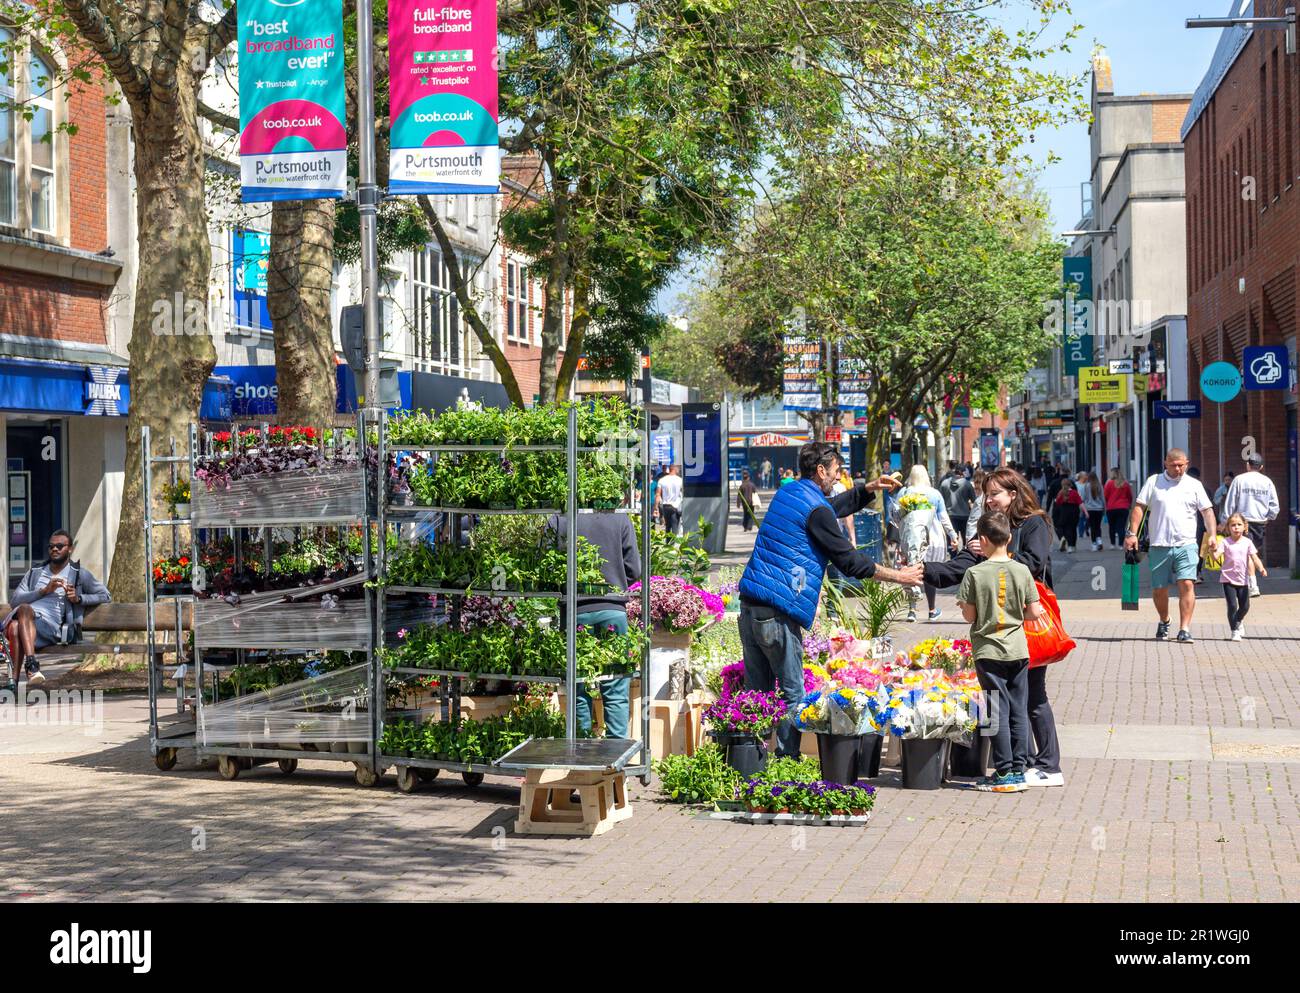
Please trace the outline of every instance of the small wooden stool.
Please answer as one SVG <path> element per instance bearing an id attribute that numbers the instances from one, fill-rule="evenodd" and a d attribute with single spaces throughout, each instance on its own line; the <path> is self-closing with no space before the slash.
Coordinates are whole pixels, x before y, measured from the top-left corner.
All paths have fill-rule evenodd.
<path id="1" fill-rule="evenodd" d="M 529 769 L 522 787 L 519 815 L 515 823 L 515 833 L 520 834 L 595 836 L 608 830 L 615 824 L 632 816 L 632 809 L 627 800 L 625 778 L 621 772 L 614 773 L 557 769 Z M 576 805 L 569 798 L 573 789 L 579 793 L 579 801 Z"/>

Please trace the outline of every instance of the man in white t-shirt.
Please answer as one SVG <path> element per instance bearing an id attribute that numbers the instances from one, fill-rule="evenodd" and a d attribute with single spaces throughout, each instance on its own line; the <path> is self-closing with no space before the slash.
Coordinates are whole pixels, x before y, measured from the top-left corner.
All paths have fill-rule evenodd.
<path id="1" fill-rule="evenodd" d="M 680 523 L 683 494 L 683 482 L 676 465 L 670 465 L 666 474 L 658 481 L 656 500 L 665 529 L 669 534 L 676 534 Z"/>
<path id="2" fill-rule="evenodd" d="M 1209 534 L 1216 535 L 1216 524 L 1212 503 L 1201 482 L 1187 474 L 1188 456 L 1181 449 L 1170 449 L 1165 458 L 1165 472 L 1147 478 L 1131 509 L 1124 547 L 1130 552 L 1138 548 L 1138 532 L 1144 515 L 1149 511 L 1147 526 L 1154 603 L 1159 616 L 1156 640 L 1168 640 L 1170 623 L 1168 586 L 1177 583 L 1180 619 L 1177 641 L 1184 644 L 1193 643 L 1190 627 L 1195 605 L 1195 584 L 1199 554 L 1197 543 L 1197 514 L 1201 515 Z"/>
<path id="3" fill-rule="evenodd" d="M 1249 536 L 1263 562 L 1264 548 L 1266 525 L 1277 517 L 1280 511 L 1280 504 L 1275 485 L 1262 471 L 1263 461 L 1261 456 L 1255 455 L 1247 460 L 1247 470 L 1234 478 L 1224 500 L 1224 519 L 1239 512 L 1247 522 Z M 1250 596 L 1259 596 L 1258 580 L 1252 571 L 1250 575 Z"/>

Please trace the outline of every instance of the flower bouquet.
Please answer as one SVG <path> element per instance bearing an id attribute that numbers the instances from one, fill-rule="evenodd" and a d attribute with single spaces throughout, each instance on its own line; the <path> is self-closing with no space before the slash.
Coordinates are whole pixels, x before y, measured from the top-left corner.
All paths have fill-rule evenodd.
<path id="1" fill-rule="evenodd" d="M 935 670 L 919 670 L 888 684 L 882 684 L 873 695 L 871 705 L 875 721 L 890 734 L 900 738 L 929 740 L 944 738 L 966 744 L 978 725 L 978 698 L 963 686 L 959 686 L 945 673 Z"/>
<path id="2" fill-rule="evenodd" d="M 950 677 L 973 668 L 972 644 L 967 640 L 932 638 L 924 641 L 913 647 L 908 655 L 911 666 L 917 669 L 938 669 Z"/>
<path id="3" fill-rule="evenodd" d="M 900 543 L 903 550 L 905 562 L 911 564 L 924 561 L 924 557 L 933 540 L 932 532 L 936 516 L 936 510 L 924 495 L 912 493 L 905 495 L 898 500 L 896 505 L 899 518 Z"/>

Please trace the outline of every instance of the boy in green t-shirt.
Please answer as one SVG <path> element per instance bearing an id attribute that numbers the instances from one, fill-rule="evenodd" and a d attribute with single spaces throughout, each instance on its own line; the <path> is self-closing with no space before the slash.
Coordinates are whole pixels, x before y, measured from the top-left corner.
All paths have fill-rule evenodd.
<path id="1" fill-rule="evenodd" d="M 993 728 L 992 752 L 996 775 L 979 779 L 974 786 L 980 791 L 1006 793 L 1024 791 L 1030 740 L 1027 703 L 1029 652 L 1022 624 L 1039 618 L 1042 612 L 1036 585 L 1029 568 L 1012 560 L 1007 552 L 1012 532 L 1008 518 L 1000 512 L 986 512 L 979 520 L 977 531 L 986 559 L 966 571 L 958 592 L 958 602 L 970 627 L 976 671 L 988 705 Z"/>

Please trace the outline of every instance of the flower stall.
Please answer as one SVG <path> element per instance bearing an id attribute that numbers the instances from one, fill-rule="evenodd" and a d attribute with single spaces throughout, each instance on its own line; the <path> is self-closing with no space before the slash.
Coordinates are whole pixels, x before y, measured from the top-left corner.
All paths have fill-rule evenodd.
<path id="1" fill-rule="evenodd" d="M 576 684 L 645 673 L 646 637 L 635 623 L 626 634 L 587 630 L 572 620 L 577 594 L 605 592 L 599 551 L 574 534 L 577 513 L 620 513 L 633 470 L 645 471 L 643 438 L 635 430 L 637 415 L 621 400 L 606 397 L 595 403 L 522 410 L 494 410 L 463 406 L 434 418 L 419 413 L 385 420 L 378 454 L 386 486 L 379 510 L 381 528 L 399 536 L 397 551 L 380 555 L 378 570 L 382 615 L 390 598 L 411 594 L 429 597 L 436 617 L 392 634 L 385 623 L 377 697 L 382 703 L 379 766 L 396 766 L 398 787 L 406 792 L 443 771 L 459 772 L 467 784 L 476 785 L 487 774 L 517 768 L 527 740 L 558 739 L 580 744 L 575 715 Z M 511 694 L 527 690 L 534 732 L 521 738 L 489 734 L 492 728 L 462 712 L 467 690 L 492 688 Z M 623 769 L 632 755 L 648 750 L 646 713 L 639 738 L 616 763 L 621 771 L 649 778 L 649 761 Z M 431 711 L 422 704 L 411 710 L 411 686 L 418 684 L 436 691 Z M 452 741 L 449 747 L 413 749 L 403 741 Z M 461 744 L 467 738 L 497 742 L 478 751 Z M 568 541 L 558 540 L 559 521 L 564 520 Z M 579 792 L 606 788 L 594 783 L 580 785 Z M 650 597 L 636 597 L 630 615 Z M 498 719 L 519 717 L 512 708 Z"/>
<path id="2" fill-rule="evenodd" d="M 187 454 L 156 455 L 148 430 L 142 432 L 146 553 L 152 565 L 146 591 L 146 634 L 150 652 L 150 746 L 160 769 L 173 768 L 180 748 L 193 748 L 198 759 L 216 757 L 221 775 L 230 780 L 255 764 L 276 761 L 284 774 L 292 773 L 304 749 L 352 763 L 359 783 L 375 782 L 373 730 L 368 709 L 374 625 L 366 587 L 373 548 L 366 512 L 366 469 L 358 454 L 358 430 L 343 431 L 299 426 L 264 427 L 202 435 L 192 426 Z M 153 651 L 160 635 L 155 622 L 155 601 L 169 595 L 192 604 L 192 665 L 177 668 L 177 719 L 162 721 L 158 699 L 165 673 Z M 189 529 L 190 554 L 153 559 L 154 529 L 168 527 L 176 549 L 181 526 Z M 177 506 L 190 499 L 189 519 L 177 517 L 178 506 L 166 518 L 154 518 L 155 495 Z M 171 478 L 155 494 L 153 474 L 163 468 Z M 417 603 L 407 605 L 409 621 L 428 610 Z M 177 470 L 184 466 L 192 487 Z"/>

